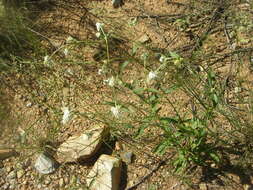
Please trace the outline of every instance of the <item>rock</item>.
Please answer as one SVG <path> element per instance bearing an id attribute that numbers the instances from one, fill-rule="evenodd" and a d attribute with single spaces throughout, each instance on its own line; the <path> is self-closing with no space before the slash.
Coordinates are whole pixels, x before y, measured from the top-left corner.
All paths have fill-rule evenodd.
<path id="1" fill-rule="evenodd" d="M 146 43 L 150 41 L 150 39 L 148 35 L 146 34 L 142 35 L 138 40 L 138 42 L 142 43 Z"/>
<path id="2" fill-rule="evenodd" d="M 58 161 L 61 162 L 74 162 L 92 157 L 98 150 L 102 144 L 104 138 L 108 137 L 109 132 L 107 127 L 102 127 L 97 125 L 92 128 L 87 129 L 83 134 L 79 136 L 75 136 L 71 137 L 66 141 L 62 144 L 60 146 L 57 151 Z"/>
<path id="3" fill-rule="evenodd" d="M 117 8 L 123 5 L 123 0 L 112 0 L 112 4 L 114 8 Z"/>
<path id="4" fill-rule="evenodd" d="M 17 177 L 18 179 L 22 178 L 25 173 L 26 172 L 22 169 L 21 169 L 17 171 Z"/>
<path id="5" fill-rule="evenodd" d="M 121 159 L 128 164 L 130 164 L 132 161 L 133 153 L 131 152 L 121 152 L 120 155 Z"/>
<path id="6" fill-rule="evenodd" d="M 26 105 L 26 107 L 32 107 L 33 104 L 30 102 L 29 101 Z"/>
<path id="7" fill-rule="evenodd" d="M 101 155 L 97 161 L 88 175 L 86 181 L 88 186 L 90 190 L 118 190 L 120 182 L 121 168 L 121 160 L 117 158 L 107 155 Z"/>
<path id="8" fill-rule="evenodd" d="M 11 149 L 0 149 L 0 160 L 3 160 L 9 158 L 13 156 L 16 156 L 17 154 L 17 152 L 15 150 Z"/>
<path id="9" fill-rule="evenodd" d="M 56 167 L 56 162 L 52 159 L 47 156 L 43 153 L 39 155 L 35 162 L 35 165 L 34 166 L 39 173 L 46 174 L 53 173 L 55 171 Z"/>

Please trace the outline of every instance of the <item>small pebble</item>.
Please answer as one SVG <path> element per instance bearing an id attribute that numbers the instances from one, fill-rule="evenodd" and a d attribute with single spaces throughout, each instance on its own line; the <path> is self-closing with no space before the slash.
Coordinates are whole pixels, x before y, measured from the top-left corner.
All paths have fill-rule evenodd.
<path id="1" fill-rule="evenodd" d="M 26 107 L 31 107 L 32 105 L 31 101 L 30 103 L 29 101 L 26 105 Z"/>
<path id="2" fill-rule="evenodd" d="M 131 152 L 124 152 L 120 153 L 120 158 L 121 156 L 122 160 L 128 164 L 130 164 L 132 161 L 133 153 Z"/>

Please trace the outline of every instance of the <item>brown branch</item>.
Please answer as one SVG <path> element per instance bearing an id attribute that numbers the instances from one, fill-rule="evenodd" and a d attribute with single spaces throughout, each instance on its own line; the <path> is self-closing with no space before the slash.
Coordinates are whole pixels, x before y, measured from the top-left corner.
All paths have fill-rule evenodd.
<path id="1" fill-rule="evenodd" d="M 152 176 L 152 174 L 159 170 L 161 166 L 165 165 L 168 160 L 174 156 L 173 154 L 172 156 L 171 156 L 168 158 L 164 160 L 161 160 L 156 167 L 152 169 L 149 173 L 142 177 L 137 183 L 132 186 L 126 189 L 129 190 L 133 190 L 135 189 L 146 180 L 150 177 Z"/>

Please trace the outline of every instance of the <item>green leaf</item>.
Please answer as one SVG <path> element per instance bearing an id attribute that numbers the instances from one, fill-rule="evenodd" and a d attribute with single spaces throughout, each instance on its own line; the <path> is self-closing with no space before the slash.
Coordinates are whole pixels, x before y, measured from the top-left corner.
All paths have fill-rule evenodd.
<path id="1" fill-rule="evenodd" d="M 145 124 L 141 126 L 140 127 L 138 130 L 136 134 L 136 138 L 139 138 L 144 132 L 144 130 L 150 125 Z"/>
<path id="2" fill-rule="evenodd" d="M 158 93 L 158 94 L 161 93 L 157 90 L 153 88 L 148 88 L 145 90 L 149 92 Z"/>
<path id="3" fill-rule="evenodd" d="M 142 95 L 144 93 L 145 89 L 143 88 L 137 88 L 133 90 L 134 93 L 140 95 Z"/>
<path id="4" fill-rule="evenodd" d="M 175 59 L 179 59 L 180 57 L 177 53 L 173 52 L 170 52 L 170 56 Z"/>
<path id="5" fill-rule="evenodd" d="M 138 44 L 134 43 L 136 44 L 133 44 L 132 52 L 132 56 L 133 54 L 134 56 L 139 48 Z"/>
<path id="6" fill-rule="evenodd" d="M 179 85 L 175 85 L 167 89 L 161 89 L 163 90 L 165 94 L 169 94 L 173 92 L 179 88 L 180 86 Z"/>
<path id="7" fill-rule="evenodd" d="M 168 117 L 162 117 L 161 116 L 160 121 L 170 123 L 176 124 L 180 122 L 179 121 L 178 118 Z"/>
<path id="8" fill-rule="evenodd" d="M 162 155 L 165 153 L 166 149 L 170 147 L 170 142 L 167 140 L 166 140 L 162 142 L 156 147 L 155 152 L 156 153 Z"/>
<path id="9" fill-rule="evenodd" d="M 219 156 L 215 153 L 211 153 L 209 154 L 212 159 L 217 163 L 221 161 L 220 160 Z"/>

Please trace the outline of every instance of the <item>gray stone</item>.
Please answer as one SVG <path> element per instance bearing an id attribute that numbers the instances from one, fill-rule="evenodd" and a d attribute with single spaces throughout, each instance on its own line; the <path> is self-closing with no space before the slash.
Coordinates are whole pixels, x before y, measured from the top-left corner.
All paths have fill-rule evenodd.
<path id="1" fill-rule="evenodd" d="M 34 166 L 38 172 L 42 174 L 46 174 L 53 173 L 55 171 L 56 167 L 56 163 L 55 161 L 44 154 L 43 153 L 39 155 L 35 162 L 35 165 Z"/>
<path id="2" fill-rule="evenodd" d="M 133 153 L 131 152 L 122 152 L 121 151 L 120 156 L 122 160 L 123 161 L 127 163 L 128 164 L 132 163 L 132 161 Z"/>
<path id="3" fill-rule="evenodd" d="M 107 155 L 101 155 L 97 161 L 88 175 L 86 181 L 88 186 L 90 190 L 118 190 L 120 182 L 121 168 L 121 160 L 117 158 Z"/>

